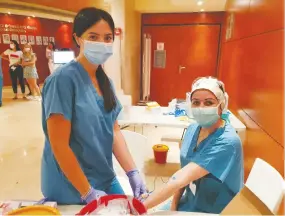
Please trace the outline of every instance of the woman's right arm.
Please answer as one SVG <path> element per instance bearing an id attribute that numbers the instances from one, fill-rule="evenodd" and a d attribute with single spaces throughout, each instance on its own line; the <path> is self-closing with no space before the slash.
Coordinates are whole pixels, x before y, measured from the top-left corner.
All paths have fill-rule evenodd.
<path id="1" fill-rule="evenodd" d="M 185 190 L 185 187 L 180 189 L 173 195 L 173 197 L 170 210 L 173 211 L 177 211 L 178 205 L 181 198 Z"/>
<path id="2" fill-rule="evenodd" d="M 4 54 L 4 51 L 1 55 L 1 58 L 5 60 L 8 60 L 9 62 L 9 60 L 8 56 Z"/>
<path id="3" fill-rule="evenodd" d="M 51 146 L 54 156 L 62 171 L 67 178 L 71 183 L 79 192 L 81 196 L 85 196 L 90 190 L 90 185 L 75 156 L 72 150 L 69 145 L 70 141 L 71 123 L 70 121 L 65 119 L 63 115 L 59 114 L 52 114 L 47 121 L 48 133 Z"/>

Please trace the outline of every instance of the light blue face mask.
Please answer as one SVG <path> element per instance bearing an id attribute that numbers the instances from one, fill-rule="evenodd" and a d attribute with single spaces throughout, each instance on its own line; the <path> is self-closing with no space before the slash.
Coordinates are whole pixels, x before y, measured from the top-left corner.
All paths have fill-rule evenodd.
<path id="1" fill-rule="evenodd" d="M 204 128 L 208 128 L 210 127 L 216 123 L 220 117 L 220 116 L 218 113 L 219 105 L 215 107 L 191 108 L 192 114 L 194 118 L 200 126 Z"/>
<path id="2" fill-rule="evenodd" d="M 113 45 L 112 43 L 108 43 L 98 42 L 88 41 L 84 40 L 84 55 L 89 62 L 96 65 L 100 65 L 104 64 L 109 57 L 113 54 Z"/>

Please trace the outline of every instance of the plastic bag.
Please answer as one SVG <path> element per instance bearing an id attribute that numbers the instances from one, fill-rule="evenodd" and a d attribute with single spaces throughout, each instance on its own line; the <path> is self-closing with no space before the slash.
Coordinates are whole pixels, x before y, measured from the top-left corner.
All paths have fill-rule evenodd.
<path id="1" fill-rule="evenodd" d="M 130 196 L 122 195 L 108 195 L 102 197 L 98 200 L 93 201 L 87 205 L 78 213 L 75 215 L 131 215 L 142 215 L 147 213 L 145 206 L 138 200 Z"/>
<path id="2" fill-rule="evenodd" d="M 128 200 L 124 199 L 117 199 L 113 200 L 110 200 L 106 206 L 104 203 L 100 203 L 95 210 L 96 211 L 91 212 L 90 216 L 91 215 L 126 215 L 130 214 L 130 210 L 128 206 Z"/>

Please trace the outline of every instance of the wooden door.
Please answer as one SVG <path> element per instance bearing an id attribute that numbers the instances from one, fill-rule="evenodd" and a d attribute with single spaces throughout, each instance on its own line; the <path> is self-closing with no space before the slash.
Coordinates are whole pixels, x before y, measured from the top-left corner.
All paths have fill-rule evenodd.
<path id="1" fill-rule="evenodd" d="M 198 77 L 211 76 L 217 77 L 217 70 L 219 50 L 220 25 L 194 25 L 192 26 L 181 26 L 179 29 L 182 35 L 180 43 L 179 53 L 180 57 L 180 61 L 176 71 L 178 72 L 176 78 L 177 86 L 175 93 L 175 97 L 182 98 L 182 99 L 186 97 L 186 92 L 191 91 L 191 86 L 194 80 L 198 78 Z"/>
<path id="2" fill-rule="evenodd" d="M 168 102 L 174 98 L 185 98 L 186 92 L 190 91 L 193 80 L 201 76 L 215 76 L 216 72 L 218 56 L 220 25 L 189 25 L 181 26 L 174 25 L 170 26 L 145 26 L 142 32 L 151 35 L 151 70 L 150 93 L 150 99 L 156 101 L 162 105 L 168 105 Z M 157 50 L 157 43 L 164 43 L 164 49 L 166 52 L 166 63 L 165 68 L 154 68 L 154 51 Z M 183 69 L 179 70 L 179 67 L 186 67 Z"/>

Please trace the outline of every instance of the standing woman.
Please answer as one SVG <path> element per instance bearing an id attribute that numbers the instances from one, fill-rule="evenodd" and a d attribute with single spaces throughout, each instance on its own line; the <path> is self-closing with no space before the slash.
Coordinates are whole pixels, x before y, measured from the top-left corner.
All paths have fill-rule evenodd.
<path id="1" fill-rule="evenodd" d="M 55 46 L 54 42 L 49 42 L 48 46 L 46 48 L 46 57 L 48 60 L 48 65 L 50 73 L 51 74 L 52 74 L 54 70 L 53 57 L 53 53 L 55 50 Z"/>
<path id="2" fill-rule="evenodd" d="M 41 93 L 38 85 L 37 84 L 38 75 L 36 67 L 36 64 L 37 58 L 35 54 L 32 49 L 31 45 L 28 43 L 24 45 L 23 56 L 22 60 L 22 64 L 24 71 L 24 77 L 27 81 L 30 87 L 32 95 L 36 100 L 41 100 L 40 95 L 41 97 Z"/>
<path id="3" fill-rule="evenodd" d="M 9 61 L 9 71 L 12 83 L 13 93 L 14 91 L 14 98 L 12 99 L 18 99 L 17 88 L 17 82 L 19 79 L 20 88 L 21 86 L 22 96 L 25 100 L 26 99 L 25 92 L 25 84 L 23 74 L 23 69 L 21 65 L 22 52 L 17 41 L 13 40 L 11 40 L 10 47 L 10 49 L 8 49 L 3 53 L 1 54 L 2 58 Z"/>
<path id="4" fill-rule="evenodd" d="M 46 79 L 42 93 L 42 121 L 45 138 L 45 143 L 42 161 L 42 192 L 47 199 L 55 201 L 61 204 L 77 204 L 88 203 L 106 194 L 124 194 L 120 184 L 117 179 L 113 167 L 112 155 L 114 154 L 119 163 L 126 172 L 135 197 L 139 197 L 146 192 L 146 188 L 130 154 L 117 122 L 118 115 L 122 107 L 115 94 L 112 82 L 105 73 L 102 66 L 113 53 L 114 23 L 110 14 L 103 10 L 92 7 L 82 9 L 75 17 L 74 22 L 73 37 L 81 51 L 76 59 L 61 67 Z"/>

